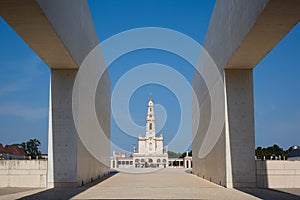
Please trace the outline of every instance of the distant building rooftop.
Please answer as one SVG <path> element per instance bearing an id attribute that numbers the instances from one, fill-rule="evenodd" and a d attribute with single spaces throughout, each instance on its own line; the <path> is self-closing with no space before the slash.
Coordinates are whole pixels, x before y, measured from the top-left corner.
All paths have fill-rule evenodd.
<path id="1" fill-rule="evenodd" d="M 113 156 L 116 157 L 126 157 L 126 152 L 117 152 L 113 151 Z"/>
<path id="2" fill-rule="evenodd" d="M 300 157 L 300 147 L 298 146 L 294 146 L 292 150 L 289 152 L 288 156 L 289 158 L 296 157 Z"/>
<path id="3" fill-rule="evenodd" d="M 0 153 L 5 154 L 15 155 L 22 156 L 26 156 L 26 154 L 24 150 L 25 149 L 22 149 L 16 146 L 12 145 L 6 145 L 4 148 L 2 144 L 0 144 Z"/>

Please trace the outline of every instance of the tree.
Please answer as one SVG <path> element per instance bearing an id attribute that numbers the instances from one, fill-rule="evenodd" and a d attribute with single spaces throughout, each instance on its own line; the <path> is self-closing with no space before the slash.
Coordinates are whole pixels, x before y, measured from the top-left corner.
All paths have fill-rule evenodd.
<path id="1" fill-rule="evenodd" d="M 26 148 L 27 152 L 25 152 L 29 155 L 34 156 L 34 157 L 40 155 L 41 153 L 38 148 L 41 144 L 41 142 L 39 140 L 35 139 L 30 139 L 26 144 L 27 150 Z"/>
<path id="2" fill-rule="evenodd" d="M 180 158 L 178 157 L 182 154 L 179 153 L 176 153 L 171 151 L 168 151 L 168 157 L 171 158 Z"/>
<path id="3" fill-rule="evenodd" d="M 40 150 L 38 149 L 41 144 L 41 142 L 37 139 L 30 139 L 30 140 L 25 143 L 25 142 L 20 143 L 22 144 L 12 144 L 18 146 L 19 148 L 24 149 L 24 150 L 26 154 L 31 156 L 31 157 L 35 158 L 39 155 L 41 154 Z"/>
<path id="4" fill-rule="evenodd" d="M 171 151 L 168 151 L 168 157 L 171 158 L 184 158 L 186 156 L 186 152 L 184 153 L 178 153 L 180 152 L 176 153 Z M 188 155 L 191 156 L 192 156 L 192 151 L 189 151 Z"/>
<path id="5" fill-rule="evenodd" d="M 278 158 L 280 155 L 283 160 L 283 157 L 287 158 L 289 152 L 291 148 L 290 148 L 287 150 L 283 150 L 283 148 L 281 148 L 276 144 L 272 145 L 274 146 L 270 146 L 266 148 L 258 147 L 255 150 L 255 154 L 258 160 L 259 159 L 270 159 L 272 155 L 273 156 L 277 156 Z"/>
<path id="6" fill-rule="evenodd" d="M 186 157 L 186 152 L 184 153 L 182 153 L 179 158 L 183 158 Z M 192 156 L 192 150 L 188 152 L 188 156 Z"/>

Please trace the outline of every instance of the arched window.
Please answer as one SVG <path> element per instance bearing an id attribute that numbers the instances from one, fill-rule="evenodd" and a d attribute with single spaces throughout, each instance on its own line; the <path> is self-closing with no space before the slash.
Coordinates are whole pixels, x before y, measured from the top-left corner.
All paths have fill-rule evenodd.
<path id="1" fill-rule="evenodd" d="M 141 159 L 142 164 L 144 162 L 146 161 L 143 159 Z"/>
<path id="2" fill-rule="evenodd" d="M 152 123 L 149 124 L 149 129 L 152 130 Z"/>
<path id="3" fill-rule="evenodd" d="M 153 163 L 153 160 L 151 159 L 149 159 L 149 163 Z"/>
<path id="4" fill-rule="evenodd" d="M 149 151 L 152 151 L 153 147 L 153 145 L 150 141 L 149 146 Z"/>
<path id="5" fill-rule="evenodd" d="M 157 163 L 160 163 L 162 161 L 159 159 L 157 159 Z"/>
<path id="6" fill-rule="evenodd" d="M 135 161 L 136 163 L 140 161 L 139 159 L 135 159 Z"/>
<path id="7" fill-rule="evenodd" d="M 166 159 L 163 159 L 163 163 L 166 163 Z"/>

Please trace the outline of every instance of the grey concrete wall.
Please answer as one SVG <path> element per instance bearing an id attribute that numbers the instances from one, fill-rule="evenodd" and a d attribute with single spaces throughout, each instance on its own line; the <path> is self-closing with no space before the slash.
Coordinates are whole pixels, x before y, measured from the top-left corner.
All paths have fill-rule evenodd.
<path id="1" fill-rule="evenodd" d="M 255 186 L 254 140 L 253 99 L 253 88 L 252 71 L 250 71 L 293 27 L 300 20 L 300 1 L 294 0 L 289 1 L 279 0 L 259 0 L 243 1 L 229 0 L 225 1 L 221 0 L 217 0 L 214 9 L 203 45 L 215 62 L 221 74 L 225 75 L 225 124 L 221 136 L 211 152 L 204 159 L 199 159 L 197 155 L 193 155 L 193 172 L 202 176 L 209 180 L 227 187 L 242 187 Z M 193 152 L 199 151 L 206 130 L 207 130 L 211 114 L 209 96 L 205 87 L 205 83 L 195 74 L 193 81 L 193 88 L 197 94 L 200 110 L 200 130 L 195 129 L 197 122 L 194 122 L 196 114 L 193 113 L 193 134 L 197 134 L 193 143 Z M 246 71 L 239 70 L 235 71 L 232 69 L 242 69 Z M 224 72 L 224 69 L 233 70 Z M 194 101 L 192 106 L 197 106 Z"/>
<path id="2" fill-rule="evenodd" d="M 66 185 L 77 185 L 77 135 L 72 113 L 72 94 L 74 81 L 76 76 L 77 70 L 51 70 L 51 112 L 49 116 L 49 126 L 53 128 L 49 130 L 49 139 L 48 152 L 49 162 L 48 181 L 49 187 L 55 186 Z M 50 167 L 51 163 L 53 163 L 53 168 Z"/>
<path id="3" fill-rule="evenodd" d="M 235 69 L 233 68 L 246 69 L 255 67 L 277 44 L 300 20 L 300 1 L 296 0 L 270 0 L 265 7 L 249 31 L 246 36 L 238 46 L 238 48 L 230 59 L 225 68 Z M 252 3 L 253 1 L 248 1 Z"/>
<path id="4" fill-rule="evenodd" d="M 96 180 L 108 174 L 110 168 L 108 167 L 104 164 L 100 162 L 92 156 L 90 154 L 84 146 L 80 140 L 78 140 L 77 147 L 77 185 L 80 185 L 88 183 Z"/>
<path id="5" fill-rule="evenodd" d="M 232 57 L 235 53 L 243 41 L 269 1 L 270 0 L 250 0 L 252 1 L 243 0 L 239 1 L 235 0 L 217 0 L 214 9 L 207 32 L 203 46 L 208 52 L 214 60 L 220 70 L 223 70 Z"/>
<path id="6" fill-rule="evenodd" d="M 199 150 L 202 144 L 211 119 L 212 110 L 211 109 L 211 101 L 210 97 L 207 93 L 207 88 L 205 88 L 205 83 L 199 74 L 195 74 L 193 81 L 193 88 L 197 95 L 197 99 L 193 99 L 193 106 L 197 105 L 195 101 L 199 101 L 200 105 L 200 116 L 199 127 L 195 120 L 198 113 L 195 113 L 196 109 L 193 109 L 193 120 L 192 124 L 193 132 L 194 139 L 192 144 L 193 152 L 193 174 L 213 182 L 220 185 L 227 187 L 226 168 L 226 153 L 225 132 L 224 128 L 215 146 L 212 150 L 204 159 L 199 159 L 198 154 Z"/>
<path id="7" fill-rule="evenodd" d="M 78 67 L 80 66 L 82 62 L 90 51 L 99 43 L 97 35 L 91 15 L 87 1 L 83 0 L 36 0 L 36 1 L 52 27 L 64 46 L 67 50 Z"/>
<path id="8" fill-rule="evenodd" d="M 260 160 L 256 160 L 256 167 L 257 183 L 257 187 L 268 188 L 300 188 L 300 161 L 290 161 L 270 160 L 266 160 L 264 161 Z"/>
<path id="9" fill-rule="evenodd" d="M 38 187 L 42 188 L 47 186 L 47 161 L 45 160 L 0 160 L 0 187 Z"/>
<path id="10" fill-rule="evenodd" d="M 233 75 L 234 73 L 224 72 L 225 67 L 232 57 L 267 4 L 269 0 L 239 1 L 230 0 L 226 1 L 217 0 L 214 9 L 205 39 L 203 46 L 213 59 L 217 66 L 221 74 L 225 76 L 226 82 L 224 81 L 225 86 L 224 90 L 225 94 L 224 100 L 225 104 L 225 121 L 223 130 L 216 144 L 210 153 L 204 159 L 199 159 L 197 155 L 193 155 L 193 172 L 206 179 L 226 187 L 245 186 L 252 186 L 255 178 L 254 152 L 252 152 L 254 146 L 254 142 L 253 120 L 253 111 L 248 113 L 235 113 L 240 110 L 244 112 L 253 110 L 253 101 L 252 80 L 247 82 L 243 82 L 243 71 L 239 74 Z M 203 86 L 205 84 L 202 79 L 194 75 L 193 83 L 193 87 L 197 94 L 200 105 L 200 127 L 193 143 L 193 152 L 199 151 L 201 142 L 208 127 L 211 114 L 210 101 L 210 96 L 206 94 L 207 92 Z M 238 165 L 238 155 L 239 150 L 246 152 L 245 157 L 250 156 L 247 163 Z M 245 138 L 250 139 L 250 144 L 244 150 L 240 148 L 245 142 Z M 238 124 L 239 120 L 235 120 L 247 114 L 250 114 L 245 119 L 244 124 Z M 247 176 L 248 170 L 252 170 L 251 175 Z M 247 132 L 242 132 L 248 128 L 250 128 Z M 251 161 L 250 168 L 246 168 Z M 244 101 L 249 96 L 249 101 Z M 243 90 L 250 90 L 244 93 Z M 197 106 L 194 102 L 192 106 Z M 247 119 L 252 121 L 246 122 Z"/>
<path id="11" fill-rule="evenodd" d="M 91 49 L 93 49 L 99 42 L 91 15 L 89 9 L 87 1 L 83 0 L 21 0 L 12 0 L 8 1 L 0 1 L 0 15 L 35 52 L 50 68 L 57 69 L 71 69 L 78 68 Z"/>
<path id="12" fill-rule="evenodd" d="M 212 151 L 208 154 L 206 159 L 199 159 L 196 154 L 193 154 L 193 174 L 217 184 L 226 187 L 228 187 L 228 181 L 226 177 L 226 158 L 225 137 L 225 132 L 223 131 L 218 141 Z M 197 152 L 194 149 L 199 145 L 195 144 L 203 139 L 203 134 L 199 133 L 198 134 L 193 143 L 193 148 L 193 152 Z"/>
<path id="13" fill-rule="evenodd" d="M 53 146 L 53 167 L 49 166 L 49 170 L 53 172 L 48 174 L 49 180 L 49 186 L 57 186 L 80 185 L 96 179 L 108 173 L 108 168 L 92 156 L 87 150 L 78 137 L 73 119 L 72 110 L 72 92 L 77 70 L 51 70 L 51 84 L 52 108 L 51 112 L 52 116 L 52 127 L 49 127 L 49 137 L 52 133 L 52 138 L 48 138 Z M 56 33 L 78 67 L 82 62 L 91 50 L 98 44 L 98 40 L 87 2 L 80 0 L 55 0 L 51 1 L 41 0 L 36 0 L 39 6 Z M 108 74 L 102 77 L 106 78 L 99 95 L 104 102 L 98 107 L 100 115 L 98 118 L 109 137 L 110 119 L 110 80 Z M 107 152 L 107 157 L 109 157 L 109 144 L 101 145 L 101 150 Z M 102 143 L 99 139 L 99 145 Z M 92 132 L 95 130 L 89 130 Z"/>
<path id="14" fill-rule="evenodd" d="M 250 70 L 224 70 L 225 111 L 225 120 L 222 132 L 217 142 L 211 152 L 204 158 L 200 159 L 197 154 L 203 141 L 211 119 L 211 100 L 209 95 L 203 98 L 201 97 L 198 98 L 203 100 L 200 106 L 200 116 L 199 129 L 195 126 L 195 122 L 193 122 L 193 132 L 198 131 L 193 141 L 193 155 L 193 173 L 201 177 L 220 185 L 227 187 L 255 187 L 256 181 L 255 173 L 254 150 L 254 115 L 253 92 L 253 76 L 251 68 Z M 199 77 L 194 76 L 193 82 L 197 90 L 197 84 L 203 84 L 203 80 Z M 203 91 L 195 91 L 198 93 L 203 93 Z"/>
<path id="15" fill-rule="evenodd" d="M 253 79 L 253 74 L 252 69 L 246 70 L 236 70 L 225 70 L 226 97 L 228 121 L 226 124 L 229 137 L 230 147 L 231 164 L 233 187 L 255 187 L 256 178 L 255 175 L 255 163 L 254 154 L 255 150 L 254 129 L 254 112 Z"/>
<path id="16" fill-rule="evenodd" d="M 94 158 L 86 149 L 79 139 L 74 123 L 72 111 L 72 92 L 77 70 L 90 51 L 98 44 L 98 39 L 88 5 L 87 1 L 83 0 L 26 0 L 22 1 L 14 0 L 0 2 L 0 14 L 6 21 L 24 40 L 48 65 L 51 69 L 51 82 L 49 110 L 49 138 L 48 151 L 49 155 L 48 182 L 48 187 L 59 186 L 70 186 L 81 185 L 81 182 L 88 182 L 92 179 L 102 176 L 108 172 L 108 168 Z M 102 103 L 99 108 L 100 109 L 98 119 L 107 134 L 109 139 L 110 115 L 110 80 L 107 73 L 104 77 L 104 83 L 101 90 L 100 99 Z M 99 141 L 100 149 L 107 153 L 107 160 L 109 157 L 109 143 Z"/>
<path id="17" fill-rule="evenodd" d="M 225 68 L 236 69 L 245 69 L 254 68 L 299 21 L 300 19 L 300 2 L 297 0 L 253 0 L 249 1 L 243 0 L 238 1 L 236 0 L 217 0 L 214 9 L 203 45 L 215 61 L 220 70 Z"/>
<path id="18" fill-rule="evenodd" d="M 40 8 L 36 1 L 32 0 L 25 0 L 21 1 L 17 0 L 11 0 L 9 1 L 0 1 L 0 15 L 33 50 L 50 68 L 63 69 L 73 69 L 78 67 L 70 55 L 68 49 L 65 48 L 64 44 L 61 40 Z"/>
<path id="19" fill-rule="evenodd" d="M 100 162 L 92 156 L 85 156 L 89 153 L 80 140 L 78 140 L 78 148 L 77 153 L 78 151 L 77 160 L 77 179 L 85 184 L 86 183 L 99 178 L 108 174 L 109 172 L 109 166 L 105 165 L 106 164 Z M 99 81 L 95 97 L 95 108 L 98 120 L 98 122 L 103 129 L 106 138 L 110 139 L 110 105 L 111 101 L 110 97 L 111 93 L 111 84 L 108 72 L 106 70 L 105 72 Z M 108 158 L 110 157 L 110 143 L 107 143 L 105 139 L 101 137 L 95 137 L 95 140 L 99 140 L 98 144 L 101 148 L 102 153 L 101 154 Z"/>
<path id="20" fill-rule="evenodd" d="M 109 168 L 95 158 L 89 153 L 80 140 L 77 133 L 73 118 L 72 109 L 72 92 L 77 70 L 51 70 L 51 110 L 49 118 L 49 126 L 53 128 L 49 130 L 49 151 L 48 149 L 49 157 L 48 186 L 50 187 L 57 186 L 78 186 L 96 179 L 108 173 Z M 109 133 L 110 131 L 110 80 L 107 73 L 103 80 L 104 84 L 100 94 L 103 102 L 99 108 L 101 115 L 99 118 L 105 131 Z M 104 146 L 101 146 L 102 151 L 107 152 L 107 157 L 109 157 L 109 143 Z M 102 143 L 99 139 L 99 145 Z M 49 166 L 53 163 L 53 167 Z M 96 141 L 99 138 L 95 138 Z"/>

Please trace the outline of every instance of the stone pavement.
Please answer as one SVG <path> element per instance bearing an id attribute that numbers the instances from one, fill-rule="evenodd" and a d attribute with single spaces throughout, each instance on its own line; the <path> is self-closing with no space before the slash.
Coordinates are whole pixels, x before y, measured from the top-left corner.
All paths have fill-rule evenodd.
<path id="1" fill-rule="evenodd" d="M 12 189 L 7 187 L 6 192 L 3 192 L 4 189 L 0 189 L 0 199 L 15 199 L 19 198 L 24 199 L 247 199 L 300 199 L 300 189 L 285 189 L 279 190 L 251 188 L 241 190 L 224 188 L 209 182 L 189 173 L 186 169 L 164 169 L 153 172 L 142 173 L 141 169 L 138 171 L 134 169 L 131 169 L 127 172 L 120 172 L 115 174 L 101 182 L 89 186 L 74 188 L 37 189 L 18 192 L 8 192 Z"/>

